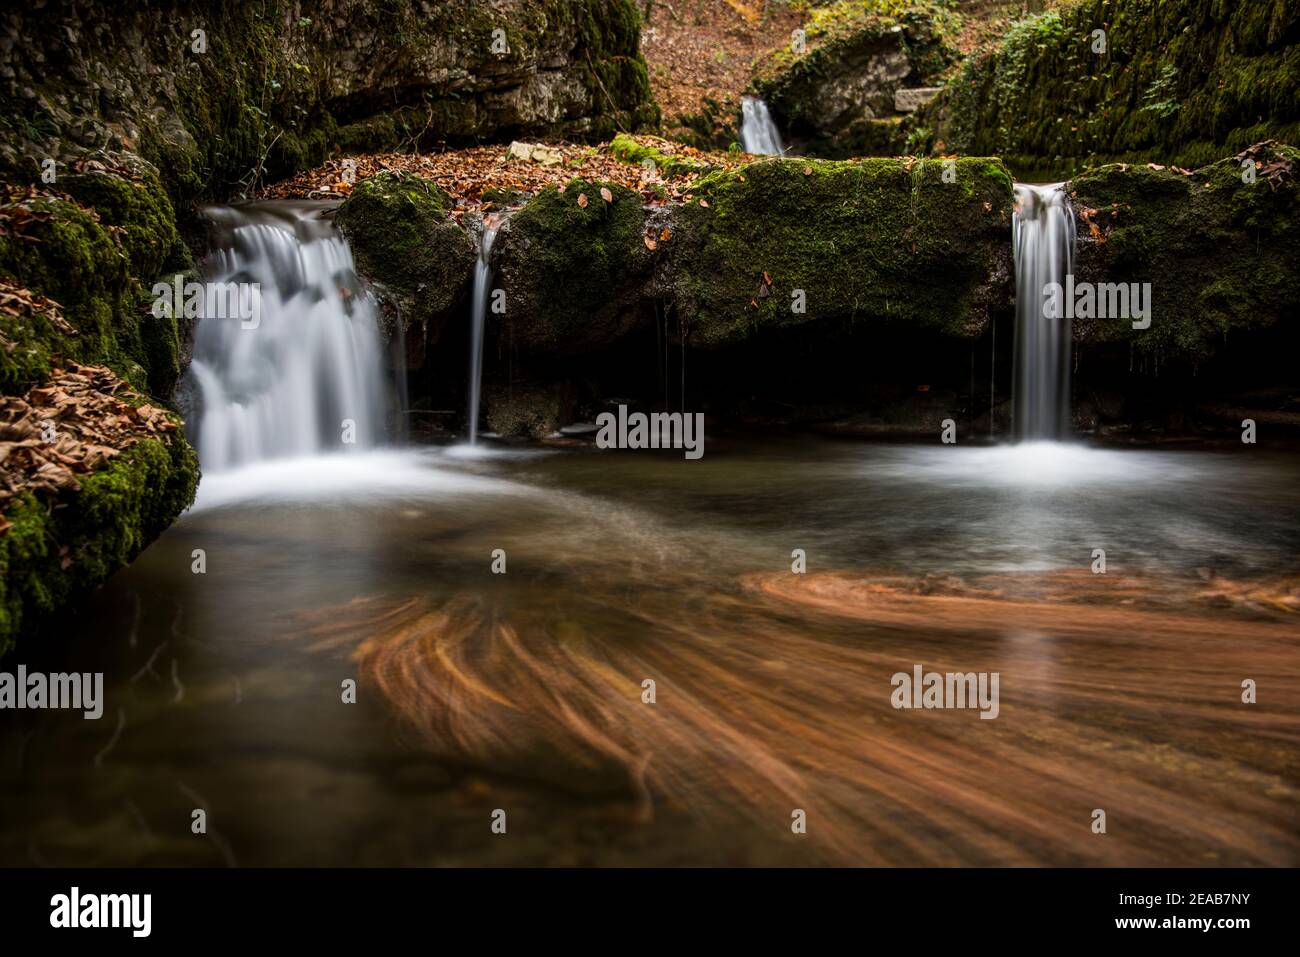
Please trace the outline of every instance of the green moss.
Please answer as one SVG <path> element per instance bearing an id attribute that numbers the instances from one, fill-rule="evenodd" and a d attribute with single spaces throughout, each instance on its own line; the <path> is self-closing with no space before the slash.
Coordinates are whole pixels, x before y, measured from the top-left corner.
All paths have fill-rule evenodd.
<path id="1" fill-rule="evenodd" d="M 954 336 L 982 329 L 990 309 L 1010 300 L 1008 258 L 1012 184 L 1008 172 L 997 160 L 968 158 L 954 162 L 955 181 L 944 182 L 945 163 L 888 159 L 834 162 L 766 159 L 732 172 L 715 173 L 696 184 L 693 192 L 708 203 L 683 209 L 674 252 L 679 310 L 689 320 L 691 344 L 709 346 L 740 340 L 762 329 L 822 322 L 896 321 Z M 805 311 L 796 311 L 800 290 Z"/>
<path id="2" fill-rule="evenodd" d="M 1291 320 L 1300 279 L 1300 149 L 1272 146 L 1255 154 L 1260 167 L 1279 159 L 1290 164 L 1293 172 L 1271 185 L 1262 175 L 1253 185 L 1243 182 L 1241 164 L 1229 158 L 1189 174 L 1141 165 L 1107 165 L 1082 175 L 1068 184 L 1077 209 L 1089 217 L 1080 226 L 1081 244 L 1077 271 L 1080 281 L 1151 283 L 1152 309 L 1150 329 L 1135 330 L 1127 319 L 1075 321 L 1075 336 L 1084 342 L 1129 341 L 1135 352 L 1157 358 L 1162 363 L 1180 360 L 1194 364 L 1215 354 L 1231 334 Z M 1088 222 L 1095 223 L 1104 242 L 1094 240 Z"/>
<path id="3" fill-rule="evenodd" d="M 670 155 L 657 146 L 652 139 L 640 139 L 627 134 L 619 134 L 609 144 L 610 153 L 619 161 L 635 165 L 643 165 L 648 161 L 652 163 L 660 176 L 671 178 L 686 175 L 696 175 L 713 169 L 710 164 L 697 160 Z"/>
<path id="4" fill-rule="evenodd" d="M 177 231 L 175 213 L 155 170 L 142 166 L 138 173 L 139 179 L 133 180 L 109 173 L 95 172 L 68 175 L 60 178 L 58 186 L 81 205 L 95 210 L 101 224 L 120 228 L 121 245 L 126 253 L 129 271 L 137 277 L 147 281 L 167 268 L 183 268 L 189 255 Z"/>
<path id="5" fill-rule="evenodd" d="M 7 652 L 19 634 L 30 634 L 47 616 L 94 587 L 131 561 L 192 502 L 198 476 L 197 460 L 191 447 L 177 434 L 166 440 L 144 439 L 112 460 L 106 467 L 83 478 L 80 491 L 66 495 L 59 508 L 51 508 L 27 492 L 12 501 L 4 516 L 13 526 L 0 536 L 0 656 Z"/>
<path id="6" fill-rule="evenodd" d="M 461 298 L 475 259 L 475 250 L 467 233 L 447 216 L 452 200 L 433 183 L 412 175 L 384 172 L 360 182 L 336 214 L 336 221 L 349 240 L 360 273 L 379 284 L 398 303 L 406 326 L 430 324 Z"/>
<path id="7" fill-rule="evenodd" d="M 640 196 L 623 186 L 575 179 L 561 192 L 553 186 L 542 191 L 511 218 L 501 238 L 499 281 L 507 296 L 507 319 L 513 343 L 526 350 L 584 351 L 618 339 L 638 320 L 633 305 L 655 256 L 645 247 L 646 215 Z M 606 202 L 599 191 L 608 189 L 613 201 Z"/>
<path id="8" fill-rule="evenodd" d="M 1280 0 L 1244 4 L 1219 0 L 1086 0 L 1015 23 L 997 50 L 971 58 L 938 98 L 912 121 L 919 128 L 933 129 L 935 150 L 1002 155 L 1021 177 L 1065 177 L 1087 166 L 1113 161 L 1153 161 L 1195 168 L 1268 137 L 1295 142 L 1300 134 L 1300 7 Z M 1095 30 L 1105 30 L 1106 52 L 1093 52 Z"/>
<path id="9" fill-rule="evenodd" d="M 88 194 L 96 192 L 105 204 L 102 214 L 61 198 L 38 197 L 28 203 L 38 217 L 23 227 L 27 240 L 8 235 L 0 236 L 0 273 L 57 302 L 76 335 L 64 336 L 47 323 L 8 322 L 5 327 L 28 346 L 19 360 L 0 360 L 0 386 L 8 393 L 19 392 L 48 375 L 50 356 L 61 355 L 83 362 L 107 364 L 137 388 L 168 398 L 179 374 L 178 335 L 174 319 L 156 319 L 148 314 L 146 290 L 132 272 L 133 264 L 151 270 L 176 257 L 177 237 L 162 192 L 136 191 L 136 186 L 114 177 L 97 174 L 76 181 L 71 186 Z"/>

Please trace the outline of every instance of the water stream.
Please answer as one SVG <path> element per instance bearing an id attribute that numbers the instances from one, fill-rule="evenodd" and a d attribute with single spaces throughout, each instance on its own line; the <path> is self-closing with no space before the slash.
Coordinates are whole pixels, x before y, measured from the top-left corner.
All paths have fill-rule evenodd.
<path id="1" fill-rule="evenodd" d="M 105 718 L 24 710 L 0 726 L 0 864 L 406 865 L 415 864 L 978 864 L 1279 865 L 1299 861 L 1293 752 L 1300 640 L 1278 601 L 1300 553 L 1300 459 L 1264 450 L 1209 452 L 1101 450 L 1075 444 L 945 447 L 716 434 L 698 463 L 672 453 L 516 452 L 469 460 L 428 448 L 270 461 L 203 481 L 210 495 L 100 592 L 28 666 L 105 670 Z M 1000 671 L 1003 709 L 995 722 L 967 712 L 897 712 L 890 707 L 890 675 L 920 662 L 928 668 Z M 1123 806 L 1125 826 L 1099 840 L 1086 825 L 1091 807 Z M 1248 675 L 1270 692 L 1269 705 L 1243 709 L 1237 684 Z M 196 793 L 209 811 L 209 835 L 189 832 Z M 509 839 L 489 832 L 492 809 L 509 810 Z M 807 838 L 790 834 L 791 807 L 809 810 Z M 191 574 L 191 549 L 208 550 L 208 574 Z M 1089 572 L 1096 546 L 1109 553 L 1107 575 Z M 791 574 L 792 549 L 807 552 L 808 574 Z M 344 680 L 358 680 L 357 704 L 340 703 Z M 644 679 L 657 680 L 657 704 L 640 703 Z M 491 573 L 492 550 L 508 555 L 507 574 Z"/>
<path id="2" fill-rule="evenodd" d="M 756 155 L 784 155 L 784 149 L 781 137 L 767 105 L 764 100 L 754 97 L 743 97 L 742 105 L 741 145 L 744 151 Z"/>
<path id="3" fill-rule="evenodd" d="M 216 315 L 208 309 L 196 325 L 193 360 L 189 373 L 197 387 L 199 406 L 188 425 L 205 472 L 216 472 L 271 459 L 314 455 L 329 451 L 373 448 L 384 438 L 387 399 L 382 345 L 376 304 L 357 277 L 350 250 L 324 213 L 325 203 L 277 202 L 208 209 L 214 229 L 216 247 L 203 268 L 206 289 L 233 284 L 260 306 L 254 319 Z"/>
<path id="4" fill-rule="evenodd" d="M 1069 318 L 1051 318 L 1044 315 L 1045 291 L 1049 283 L 1063 284 L 1073 267 L 1075 240 L 1074 213 L 1062 184 L 1044 186 L 1015 184 L 1016 209 L 1013 226 L 1013 250 L 1016 274 L 1016 331 L 1014 369 L 1013 424 L 1015 437 L 1020 440 L 1057 440 L 1068 433 L 1070 412 L 1070 360 L 1071 330 Z"/>
<path id="5" fill-rule="evenodd" d="M 471 304 L 471 323 L 468 412 L 468 436 L 470 445 L 477 444 L 480 409 L 484 335 L 493 275 L 490 261 L 492 248 L 500 223 L 489 216 L 484 222 L 479 252 L 474 271 Z"/>

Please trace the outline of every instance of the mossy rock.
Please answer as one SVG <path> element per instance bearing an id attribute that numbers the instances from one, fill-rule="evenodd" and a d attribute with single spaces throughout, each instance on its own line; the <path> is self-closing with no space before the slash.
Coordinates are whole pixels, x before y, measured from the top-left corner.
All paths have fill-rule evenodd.
<path id="1" fill-rule="evenodd" d="M 621 133 L 611 141 L 608 148 L 610 153 L 621 162 L 653 169 L 658 176 L 666 178 L 700 175 L 711 171 L 714 166 L 708 162 L 690 157 L 678 156 L 666 151 L 673 145 L 653 137 L 639 137 Z"/>
<path id="2" fill-rule="evenodd" d="M 926 133 L 936 151 L 1001 155 L 1022 180 L 1062 179 L 1086 167 L 1114 161 L 1149 161 L 1195 168 L 1268 138 L 1300 143 L 1300 6 L 1292 2 L 1208 3 L 1200 0 L 1086 0 L 1016 22 L 996 50 L 969 58 L 936 101 L 919 111 L 911 122 Z M 1097 31 L 1104 31 L 1105 53 L 1100 51 Z"/>
<path id="3" fill-rule="evenodd" d="M 39 217 L 24 225 L 26 238 L 0 234 L 0 274 L 58 303 L 76 335 L 65 335 L 48 326 L 24 331 L 11 327 L 14 335 L 29 341 L 34 333 L 40 342 L 26 350 L 19 361 L 0 360 L 0 390 L 13 395 L 48 376 L 50 358 L 58 354 L 86 363 L 104 363 L 137 388 L 168 400 L 179 375 L 179 335 L 173 318 L 151 316 L 146 286 L 132 273 L 133 265 L 149 270 L 176 256 L 175 225 L 166 218 L 165 196 L 152 192 L 154 202 L 135 194 L 135 186 L 97 173 L 91 186 L 108 197 L 102 213 L 58 197 L 37 197 L 28 204 Z M 77 181 L 76 188 L 87 189 L 87 181 Z"/>
<path id="4" fill-rule="evenodd" d="M 1074 335 L 1081 343 L 1128 341 L 1135 353 L 1153 356 L 1161 365 L 1178 360 L 1193 365 L 1213 357 L 1232 335 L 1293 320 L 1300 293 L 1300 150 L 1268 143 L 1250 152 L 1260 172 L 1253 184 L 1243 180 L 1243 163 L 1232 157 L 1187 174 L 1167 168 L 1121 164 L 1102 166 L 1069 182 L 1078 220 L 1079 248 L 1076 279 L 1087 282 L 1151 283 L 1150 328 L 1134 329 L 1128 319 L 1074 320 Z M 1262 171 L 1274 169 L 1272 179 Z"/>
<path id="5" fill-rule="evenodd" d="M 33 633 L 47 617 L 88 592 L 135 558 L 192 502 L 198 478 L 197 456 L 177 431 L 164 439 L 144 439 L 110 461 L 106 467 L 80 478 L 81 491 L 67 494 L 55 509 L 26 492 L 11 502 L 3 517 L 13 525 L 0 536 L 0 656 L 8 652 L 18 636 Z"/>
<path id="6" fill-rule="evenodd" d="M 992 310 L 1007 310 L 1011 300 L 1010 238 L 1013 191 L 1009 171 L 996 159 L 966 158 L 950 162 L 880 158 L 851 161 L 771 159 L 704 178 L 692 187 L 697 200 L 676 215 L 672 245 L 673 295 L 694 347 L 731 345 L 763 330 L 817 323 L 901 322 L 942 335 L 971 335 L 984 329 Z"/>
<path id="7" fill-rule="evenodd" d="M 126 253 L 130 272 L 145 282 L 166 269 L 186 269 L 191 258 L 179 235 L 174 210 L 157 174 L 151 167 L 142 166 L 134 180 L 106 172 L 71 173 L 59 179 L 59 189 L 69 194 L 81 205 L 95 210 L 101 223 L 120 228 L 121 244 Z"/>
<path id="8" fill-rule="evenodd" d="M 638 307 L 657 255 L 646 247 L 647 216 L 640 195 L 620 185 L 574 179 L 561 191 L 554 186 L 544 189 L 503 225 L 493 254 L 497 270 L 496 284 L 506 293 L 506 315 L 490 317 L 501 324 L 495 331 L 524 353 L 570 354 L 594 350 L 623 338 L 639 324 L 643 315 Z M 601 189 L 609 190 L 610 202 L 602 199 Z"/>
<path id="9" fill-rule="evenodd" d="M 752 90 L 766 101 L 785 138 L 798 143 L 802 154 L 836 158 L 854 155 L 895 155 L 902 151 L 903 139 L 896 124 L 894 92 L 901 87 L 927 86 L 960 56 L 952 43 L 961 19 L 947 4 L 890 0 L 844 0 L 814 10 L 804 27 L 806 47 L 797 53 L 790 44 L 768 52 L 756 62 Z"/>
<path id="10" fill-rule="evenodd" d="M 477 254 L 469 234 L 447 216 L 452 200 L 433 183 L 410 174 L 383 172 L 358 183 L 336 214 L 336 222 L 348 240 L 360 275 L 381 285 L 386 296 L 398 305 L 405 329 L 422 331 L 425 342 L 435 342 L 449 309 L 464 298 Z"/>

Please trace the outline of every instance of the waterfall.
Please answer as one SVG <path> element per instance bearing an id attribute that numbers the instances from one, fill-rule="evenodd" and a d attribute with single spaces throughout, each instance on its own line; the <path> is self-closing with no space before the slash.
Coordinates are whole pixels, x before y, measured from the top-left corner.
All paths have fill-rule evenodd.
<path id="1" fill-rule="evenodd" d="M 754 97 L 743 97 L 742 102 L 741 146 L 745 152 L 757 155 L 783 155 L 784 149 L 779 132 L 770 114 L 767 104 L 761 99 Z"/>
<path id="2" fill-rule="evenodd" d="M 1050 282 L 1065 284 L 1067 274 L 1072 271 L 1075 245 L 1075 223 L 1072 209 L 1062 183 L 1044 186 L 1015 184 L 1016 208 L 1013 221 L 1013 244 L 1016 278 L 1016 325 L 1013 403 L 1015 436 L 1021 440 L 1062 438 L 1068 430 L 1070 403 L 1070 363 L 1071 331 L 1069 318 L 1048 318 L 1044 315 L 1045 289 Z"/>
<path id="3" fill-rule="evenodd" d="M 500 223 L 488 216 L 484 221 L 479 253 L 475 268 L 471 302 L 471 330 L 469 378 L 469 441 L 471 445 L 476 444 L 480 406 L 483 348 L 486 315 L 493 276 L 490 261 L 491 251 Z"/>
<path id="4" fill-rule="evenodd" d="M 267 459 L 310 455 L 333 449 L 364 448 L 378 444 L 384 430 L 385 402 L 383 351 L 375 301 L 358 279 L 349 247 L 322 212 L 326 204 L 279 202 L 208 209 L 218 246 L 205 264 L 202 288 L 207 298 L 196 327 L 190 376 L 198 391 L 199 405 L 188 426 L 205 471 L 218 471 Z M 212 290 L 237 289 L 258 306 L 251 321 L 246 313 L 232 318 Z"/>

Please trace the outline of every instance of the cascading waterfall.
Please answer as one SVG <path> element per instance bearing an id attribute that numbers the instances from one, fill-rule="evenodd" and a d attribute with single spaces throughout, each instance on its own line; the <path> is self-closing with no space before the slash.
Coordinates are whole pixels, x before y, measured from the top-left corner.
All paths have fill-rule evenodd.
<path id="1" fill-rule="evenodd" d="M 745 152 L 756 155 L 783 155 L 784 149 L 780 134 L 772 118 L 767 104 L 761 99 L 754 97 L 743 97 L 742 102 L 741 146 Z"/>
<path id="2" fill-rule="evenodd" d="M 1014 432 L 1018 440 L 1059 440 L 1067 433 L 1069 420 L 1071 327 L 1068 317 L 1050 318 L 1045 315 L 1045 291 L 1050 283 L 1064 284 L 1073 267 L 1075 240 L 1074 214 L 1062 183 L 1043 186 L 1015 184 L 1016 209 L 1013 222 L 1013 245 L 1016 276 L 1016 325 L 1013 404 Z"/>
<path id="3" fill-rule="evenodd" d="M 205 312 L 196 325 L 191 376 L 198 389 L 197 421 L 189 424 L 205 471 L 219 471 L 268 459 L 311 455 L 334 449 L 374 447 L 384 433 L 386 395 L 383 356 L 376 304 L 357 276 L 349 247 L 330 222 L 320 216 L 326 204 L 279 202 L 208 210 L 217 232 L 217 247 L 204 268 L 205 289 L 221 288 L 220 284 L 256 284 L 261 306 L 256 324 Z"/>
<path id="4" fill-rule="evenodd" d="M 490 263 L 491 251 L 500 223 L 490 217 L 485 219 L 478 258 L 475 267 L 471 303 L 471 327 L 469 381 L 469 443 L 475 445 L 477 440 L 480 405 L 483 347 L 486 316 L 493 274 Z"/>

